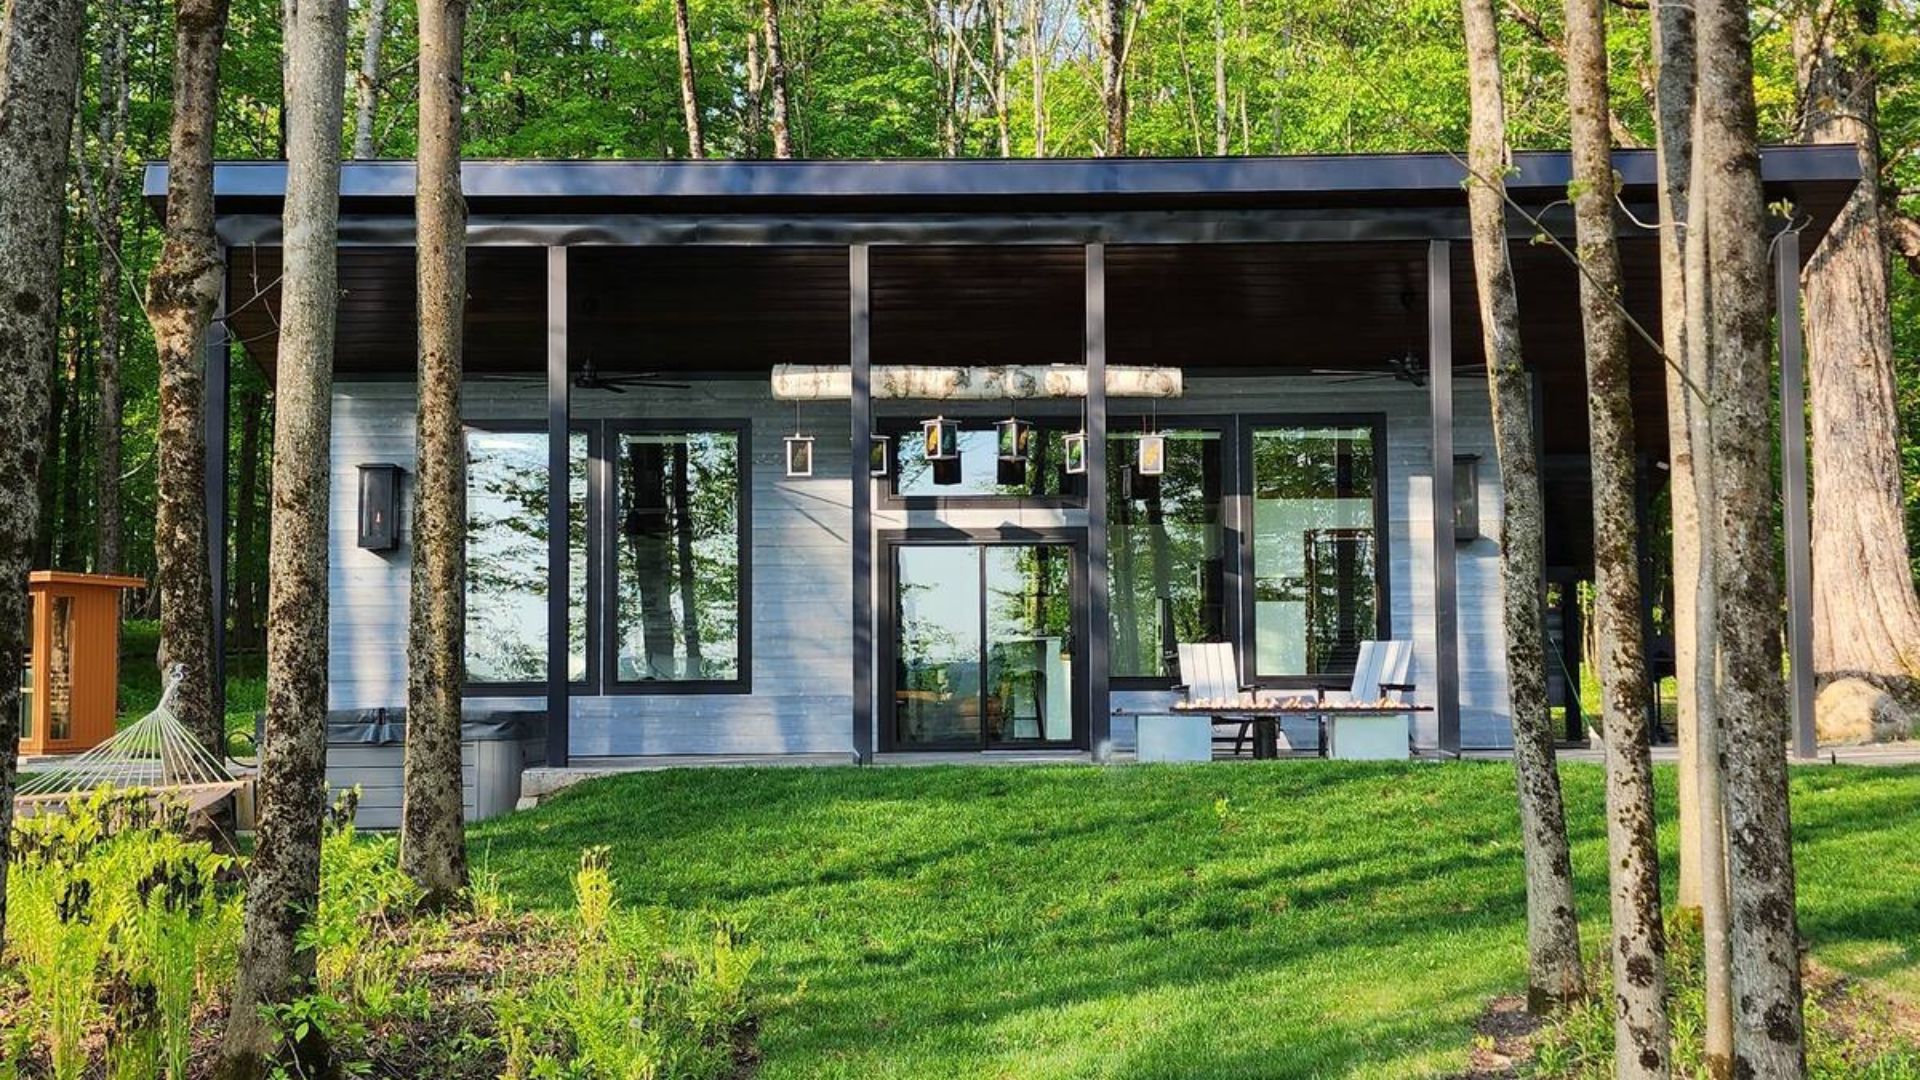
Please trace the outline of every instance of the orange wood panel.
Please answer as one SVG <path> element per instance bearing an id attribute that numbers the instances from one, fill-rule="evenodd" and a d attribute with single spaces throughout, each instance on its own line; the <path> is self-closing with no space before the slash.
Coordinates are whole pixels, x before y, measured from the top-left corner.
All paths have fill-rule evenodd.
<path id="1" fill-rule="evenodd" d="M 33 617 L 30 653 L 32 699 L 30 729 L 20 742 L 20 752 L 31 754 L 75 753 L 91 748 L 111 736 L 116 729 L 119 649 L 120 591 L 146 585 L 142 579 L 115 575 L 94 575 L 39 570 L 30 575 L 29 588 Z"/>

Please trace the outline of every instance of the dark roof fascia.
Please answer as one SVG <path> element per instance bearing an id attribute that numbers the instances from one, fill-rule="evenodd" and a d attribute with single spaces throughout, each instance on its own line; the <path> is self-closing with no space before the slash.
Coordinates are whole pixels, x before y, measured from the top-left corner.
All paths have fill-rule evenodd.
<path id="1" fill-rule="evenodd" d="M 994 209 L 1421 205 L 1450 206 L 1463 202 L 1461 161 L 1450 155 L 1429 153 L 1245 158 L 996 159 L 853 161 L 468 161 L 462 170 L 468 200 L 497 212 L 542 213 L 646 208 L 769 210 L 858 208 L 889 211 Z M 1763 178 L 1770 187 L 1810 185 L 1848 189 L 1859 180 L 1858 158 L 1849 144 L 1763 148 Z M 346 162 L 340 179 L 343 213 L 409 210 L 415 182 L 411 160 Z M 222 213 L 276 210 L 284 197 L 286 165 L 278 161 L 235 161 L 216 164 L 216 203 Z M 1573 172 L 1566 151 L 1517 152 L 1507 187 L 1517 198 L 1562 197 Z M 1626 189 L 1652 192 L 1658 163 L 1652 150 L 1617 150 L 1613 161 Z M 165 203 L 166 164 L 153 162 L 146 170 L 144 194 L 158 209 Z"/>

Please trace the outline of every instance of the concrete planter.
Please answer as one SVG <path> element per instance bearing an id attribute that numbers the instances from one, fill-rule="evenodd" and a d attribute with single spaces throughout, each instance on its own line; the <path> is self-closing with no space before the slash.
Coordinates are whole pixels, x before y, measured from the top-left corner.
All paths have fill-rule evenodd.
<path id="1" fill-rule="evenodd" d="M 1204 762 L 1212 759 L 1212 725 L 1210 716 L 1195 714 L 1147 714 L 1137 717 L 1136 756 L 1139 762 Z"/>

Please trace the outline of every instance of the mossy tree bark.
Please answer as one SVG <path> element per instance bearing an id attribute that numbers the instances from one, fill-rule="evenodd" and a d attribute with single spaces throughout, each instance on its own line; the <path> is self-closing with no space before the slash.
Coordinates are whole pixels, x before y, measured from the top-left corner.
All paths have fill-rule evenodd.
<path id="1" fill-rule="evenodd" d="M 220 299 L 224 265 L 214 231 L 213 144 L 218 105 L 219 63 L 227 26 L 228 0 L 178 0 L 175 12 L 174 108 L 170 136 L 166 233 L 160 258 L 149 277 L 145 307 L 154 334 L 160 375 L 155 496 L 155 566 L 160 605 L 160 658 L 163 671 L 179 669 L 183 677 L 174 702 L 177 717 L 211 753 L 225 754 L 224 716 L 216 712 L 212 647 L 214 617 L 209 565 L 204 398 L 207 330 Z"/>
<path id="2" fill-rule="evenodd" d="M 1634 433 L 1626 317 L 1620 305 L 1621 277 L 1614 213 L 1616 186 L 1608 124 L 1608 83 L 1603 0 L 1566 0 L 1567 60 L 1572 131 L 1573 197 L 1581 272 L 1581 305 L 1586 357 L 1594 517 L 1595 621 L 1599 639 L 1605 757 L 1615 1031 L 1616 1077 L 1666 1078 L 1671 1074 L 1670 1025 L 1666 1007 L 1665 937 L 1661 915 L 1648 720 L 1645 707 L 1646 673 L 1637 554 Z"/>
<path id="3" fill-rule="evenodd" d="M 0 413 L 12 418 L 24 435 L 0 441 L 0 516 L 0 670 L 9 674 L 0 680 L 0 940 L 6 928 L 6 886 L 19 732 L 19 672 L 26 661 L 27 581 L 42 508 L 37 494 L 44 442 L 31 436 L 49 423 L 49 384 L 55 358 L 69 140 L 75 106 L 82 28 L 81 0 L 7 0 L 0 30 L 0 143 L 7 151 L 0 154 Z"/>
<path id="4" fill-rule="evenodd" d="M 336 257 L 345 52 L 345 0 L 293 0 L 288 39 L 288 151 L 280 336 L 278 345 L 268 606 L 266 717 L 256 784 L 258 814 L 255 853 L 250 864 L 243 939 L 219 1071 L 226 1077 L 259 1077 L 276 1061 L 296 1057 L 301 1076 L 329 1075 L 335 1071 L 318 1027 L 299 1046 L 285 1046 L 261 1012 L 294 1001 L 313 989 L 316 957 L 298 942 L 317 902 L 325 796 L 325 725 L 328 654 L 328 533 L 331 394 L 338 292 Z"/>
<path id="5" fill-rule="evenodd" d="M 408 710 L 400 858 L 402 868 L 421 889 L 428 908 L 444 908 L 460 902 L 468 883 L 464 836 L 461 740 L 466 565 L 465 449 L 460 407 L 466 272 L 466 214 L 460 161 L 465 0 L 427 0 L 419 6 L 420 101 L 417 176 L 419 330 L 417 442 L 408 658 Z"/>
<path id="6" fill-rule="evenodd" d="M 1706 201 L 1710 335 L 1714 350 L 1709 395 L 1716 502 L 1710 529 L 1716 566 L 1772 567 L 1774 555 L 1774 495 L 1772 475 L 1772 317 L 1769 281 L 1769 225 L 1760 178 L 1749 5 L 1736 0 L 1698 0 L 1697 15 L 1700 120 L 1694 145 L 1704 162 L 1695 198 Z M 1805 1076 L 1804 1022 L 1784 746 L 1786 734 L 1780 652 L 1781 585 L 1770 571 L 1721 575 L 1717 583 L 1715 697 L 1724 742 L 1734 1016 L 1734 1075 L 1768 1078 Z"/>
<path id="7" fill-rule="evenodd" d="M 1504 508 L 1501 539 L 1503 618 L 1528 904 L 1529 1009 L 1544 1013 L 1585 994 L 1562 791 L 1556 766 L 1553 729 L 1547 705 L 1543 595 L 1544 514 L 1532 409 L 1532 381 L 1521 350 L 1518 301 L 1507 238 L 1504 181 L 1508 161 L 1497 25 L 1492 0 L 1462 0 L 1471 102 L 1469 199 L 1476 278 Z"/>

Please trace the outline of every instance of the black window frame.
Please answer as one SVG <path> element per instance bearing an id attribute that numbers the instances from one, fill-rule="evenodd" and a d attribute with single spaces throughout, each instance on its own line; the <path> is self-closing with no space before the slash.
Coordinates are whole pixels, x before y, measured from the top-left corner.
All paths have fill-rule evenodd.
<path id="1" fill-rule="evenodd" d="M 598 667 L 595 694 L 599 696 L 750 695 L 752 691 L 752 520 L 753 457 L 751 420 L 739 418 L 716 418 L 682 421 L 647 419 L 610 419 L 597 422 L 601 431 L 596 468 L 590 473 L 600 481 L 594 498 L 601 523 L 598 562 L 600 584 Z M 729 433 L 736 437 L 738 594 L 736 598 L 737 674 L 731 679 L 621 681 L 612 674 L 617 670 L 616 637 L 613 627 L 618 601 L 618 550 L 613 523 L 617 516 L 618 480 L 613 450 L 622 434 L 685 434 L 701 432 Z"/>
<path id="2" fill-rule="evenodd" d="M 1391 581 L 1392 545 L 1388 498 L 1388 429 L 1386 412 L 1318 412 L 1314 413 L 1239 413 L 1235 456 L 1239 468 L 1235 494 L 1237 520 L 1242 534 L 1239 556 L 1241 619 L 1237 634 L 1243 680 L 1250 685 L 1286 689 L 1312 688 L 1351 674 L 1351 669 L 1300 675 L 1267 674 L 1258 670 L 1254 551 L 1252 539 L 1255 482 L 1253 444 L 1257 428 L 1318 427 L 1369 428 L 1373 452 L 1373 510 L 1376 556 L 1375 594 L 1376 640 L 1391 638 Z"/>
<path id="3" fill-rule="evenodd" d="M 581 433 L 587 436 L 586 549 L 584 679 L 568 681 L 570 692 L 583 697 L 596 692 L 601 680 L 596 644 L 599 626 L 600 595 L 597 547 L 600 543 L 600 516 L 596 488 L 602 433 L 598 422 L 577 420 L 569 424 L 568 437 Z M 543 695 L 548 685 L 545 680 L 479 681 L 467 676 L 463 654 L 462 687 L 463 696 L 488 697 Z M 531 434 L 547 436 L 550 429 L 538 420 L 482 419 L 462 420 L 462 447 L 465 454 L 468 434 L 476 431 L 494 434 Z M 409 566 L 413 556 L 412 539 L 409 531 Z M 463 465 L 463 483 L 470 483 Z M 467 585 L 463 582 L 463 613 Z"/>

